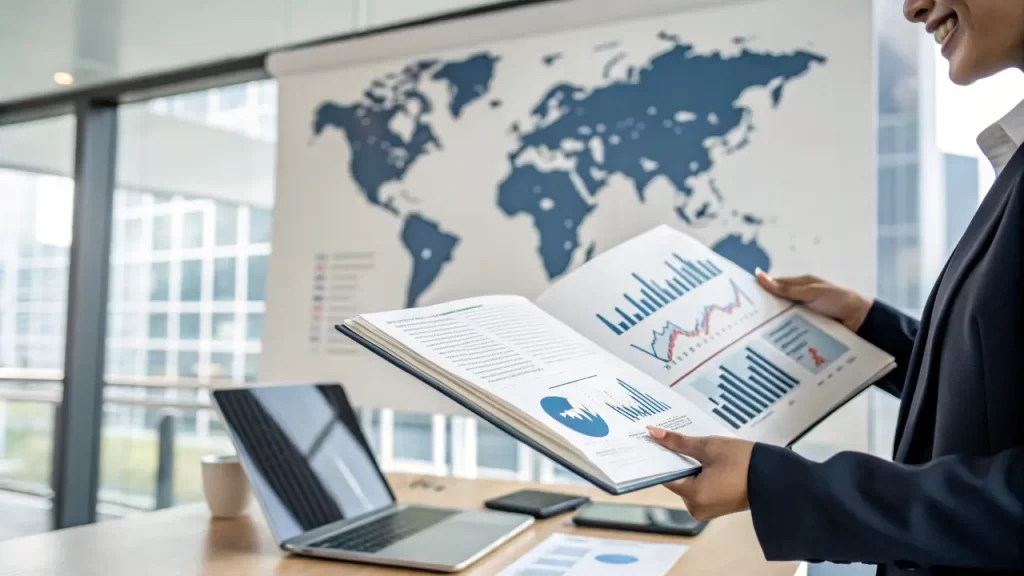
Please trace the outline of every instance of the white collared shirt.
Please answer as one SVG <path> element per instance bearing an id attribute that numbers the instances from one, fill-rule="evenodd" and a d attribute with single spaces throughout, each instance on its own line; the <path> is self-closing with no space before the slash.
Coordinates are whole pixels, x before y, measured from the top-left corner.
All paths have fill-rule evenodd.
<path id="1" fill-rule="evenodd" d="M 1022 101 L 1004 117 L 981 132 L 977 139 L 977 143 L 994 168 L 997 175 L 1004 169 L 1017 149 L 1024 141 L 1024 101 Z"/>

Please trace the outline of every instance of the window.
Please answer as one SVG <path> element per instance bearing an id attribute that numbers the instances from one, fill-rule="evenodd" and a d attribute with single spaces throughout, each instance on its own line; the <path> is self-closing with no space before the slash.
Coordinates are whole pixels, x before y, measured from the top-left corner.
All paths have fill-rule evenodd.
<path id="1" fill-rule="evenodd" d="M 125 232 L 124 245 L 128 250 L 135 251 L 140 251 L 144 249 L 142 223 L 141 219 L 137 218 L 132 218 L 125 221 Z"/>
<path id="2" fill-rule="evenodd" d="M 150 275 L 150 300 L 155 301 L 167 301 L 169 298 L 169 292 L 170 270 L 169 263 L 165 262 L 159 262 L 151 264 Z"/>
<path id="3" fill-rule="evenodd" d="M 246 328 L 247 340 L 257 342 L 261 341 L 263 331 L 264 315 L 261 313 L 248 313 L 246 321 Z"/>
<path id="4" fill-rule="evenodd" d="M 149 337 L 152 339 L 163 339 L 168 337 L 168 315 L 165 313 L 154 313 L 149 315 Z"/>
<path id="5" fill-rule="evenodd" d="M 235 258 L 219 258 L 214 260 L 214 300 L 234 300 L 235 296 Z"/>
<path id="6" fill-rule="evenodd" d="M 223 204 L 216 204 L 216 232 L 215 237 L 217 246 L 230 246 L 237 244 L 237 225 L 238 211 L 236 207 Z"/>
<path id="7" fill-rule="evenodd" d="M 247 94 L 248 84 L 240 84 L 222 88 L 218 90 L 219 109 L 226 111 L 241 108 L 246 104 L 247 98 Z"/>
<path id="8" fill-rule="evenodd" d="M 202 261 L 198 260 L 186 260 L 181 263 L 181 293 L 180 298 L 182 302 L 197 302 L 201 299 L 202 276 Z"/>
<path id="9" fill-rule="evenodd" d="M 167 353 L 163 350 L 150 350 L 147 354 L 147 359 L 146 374 L 150 376 L 163 376 L 167 375 Z"/>
<path id="10" fill-rule="evenodd" d="M 265 300 L 268 256 L 251 256 L 248 261 L 248 277 L 247 281 L 248 291 L 248 300 L 257 302 Z"/>
<path id="11" fill-rule="evenodd" d="M 214 379 L 231 379 L 233 372 L 233 355 L 229 353 L 213 353 L 211 356 L 210 377 Z"/>
<path id="12" fill-rule="evenodd" d="M 247 354 L 245 361 L 245 383 L 253 383 L 258 382 L 260 362 L 260 357 L 256 354 Z"/>
<path id="13" fill-rule="evenodd" d="M 432 441 L 433 421 L 433 416 L 428 414 L 394 413 L 394 458 L 418 461 L 433 461 L 433 445 Z"/>
<path id="14" fill-rule="evenodd" d="M 185 340 L 198 340 L 200 337 L 200 317 L 198 313 L 182 313 L 179 320 L 180 326 L 180 339 Z"/>
<path id="15" fill-rule="evenodd" d="M 212 318 L 213 334 L 214 340 L 230 341 L 234 339 L 235 333 L 235 315 L 232 313 L 215 313 Z"/>
<path id="16" fill-rule="evenodd" d="M 153 250 L 169 250 L 171 247 L 171 219 L 169 215 L 160 215 L 153 218 Z"/>
<path id="17" fill-rule="evenodd" d="M 199 375 L 199 354 L 195 351 L 182 351 L 178 353 L 178 376 L 184 378 L 197 378 Z"/>
<path id="18" fill-rule="evenodd" d="M 204 222 L 203 213 L 199 212 L 189 212 L 184 215 L 183 224 L 182 248 L 189 249 L 201 248 L 204 243 Z"/>
<path id="19" fill-rule="evenodd" d="M 271 241 L 271 228 L 272 224 L 271 211 L 260 208 L 250 208 L 250 243 L 262 243 Z"/>

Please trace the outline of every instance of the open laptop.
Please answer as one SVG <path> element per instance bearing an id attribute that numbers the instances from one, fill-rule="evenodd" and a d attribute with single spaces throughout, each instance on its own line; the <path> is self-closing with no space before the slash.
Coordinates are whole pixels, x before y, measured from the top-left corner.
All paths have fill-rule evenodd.
<path id="1" fill-rule="evenodd" d="M 213 392 L 214 401 L 264 513 L 281 548 L 296 554 L 448 572 L 461 570 L 528 527 L 534 521 L 530 516 L 492 511 L 467 511 L 398 504 L 387 482 L 376 463 L 342 387 L 336 384 L 265 387 L 218 390 Z"/>

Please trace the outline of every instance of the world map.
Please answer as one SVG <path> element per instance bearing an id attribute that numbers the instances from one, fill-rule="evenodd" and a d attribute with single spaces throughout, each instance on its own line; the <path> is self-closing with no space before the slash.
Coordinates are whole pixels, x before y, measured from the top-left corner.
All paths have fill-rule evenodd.
<path id="1" fill-rule="evenodd" d="M 581 246 L 580 227 L 596 207 L 611 176 L 625 177 L 634 185 L 640 203 L 645 201 L 645 190 L 655 177 L 664 177 L 685 199 L 693 196 L 692 177 L 715 174 L 714 147 L 732 155 L 749 147 L 754 126 L 751 110 L 739 103 L 741 95 L 751 89 L 766 90 L 773 107 L 782 103 L 786 85 L 828 61 L 824 56 L 800 49 L 786 54 L 750 50 L 739 37 L 734 42 L 744 46 L 735 53 L 701 52 L 674 35 L 659 33 L 666 48 L 623 76 L 589 87 L 568 82 L 552 85 L 528 112 L 529 121 L 508 126 L 519 146 L 508 154 L 508 173 L 493 189 L 495 210 L 507 217 L 529 217 L 537 236 L 536 253 L 550 281 L 566 273 L 581 250 L 587 260 L 596 252 L 596 245 Z M 501 55 L 482 51 L 457 60 L 424 59 L 373 80 L 356 102 L 321 102 L 314 111 L 313 136 L 332 128 L 342 132 L 350 150 L 348 172 L 367 202 L 401 220 L 400 241 L 413 261 L 405 304 L 412 308 L 456 256 L 460 240 L 457 223 L 441 223 L 419 208 L 400 205 L 383 188 L 401 182 L 411 167 L 446 151 L 430 119 L 440 107 L 458 121 L 471 106 L 502 107 L 505 100 L 491 92 L 494 76 L 501 73 Z M 712 244 L 713 249 L 746 269 L 771 269 L 771 255 L 756 239 L 732 230 Z M 712 202 L 703 202 L 693 210 L 676 209 L 675 216 L 684 228 L 721 217 Z M 447 101 L 436 103 L 423 88 L 429 83 L 439 83 L 446 88 Z M 537 61 L 536 66 L 557 67 L 562 55 L 554 52 Z M 752 226 L 765 225 L 760 215 L 741 214 L 741 221 Z M 608 59 L 604 73 L 620 59 L 621 53 Z M 716 197 L 724 198 L 730 191 L 717 189 L 710 180 Z M 545 158 L 562 160 L 553 164 L 537 162 Z"/>

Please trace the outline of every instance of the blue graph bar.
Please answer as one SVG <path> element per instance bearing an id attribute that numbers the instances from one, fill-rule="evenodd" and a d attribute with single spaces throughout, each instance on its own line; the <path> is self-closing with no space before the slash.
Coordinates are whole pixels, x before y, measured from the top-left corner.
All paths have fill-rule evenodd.
<path id="1" fill-rule="evenodd" d="M 673 252 L 672 256 L 678 265 L 666 259 L 663 263 L 670 273 L 661 278 L 646 278 L 637 273 L 631 273 L 631 277 L 638 283 L 638 293 L 623 294 L 624 301 L 633 308 L 628 312 L 624 310 L 625 306 L 614 307 L 615 312 L 626 321 L 614 323 L 600 313 L 595 315 L 616 335 L 622 335 L 643 318 L 645 319 L 662 307 L 681 297 L 723 273 L 711 260 L 690 261 Z"/>
<path id="2" fill-rule="evenodd" d="M 706 376 L 697 377 L 690 385 L 697 391 L 708 398 L 713 405 L 712 413 L 734 429 L 738 429 L 759 417 L 784 396 L 799 385 L 799 380 L 794 377 L 749 345 L 743 350 L 733 354 L 720 364 L 717 382 Z"/>
<path id="3" fill-rule="evenodd" d="M 672 408 L 667 404 L 659 401 L 653 397 L 638 390 L 620 379 L 617 379 L 618 384 L 627 392 L 634 404 L 614 404 L 606 401 L 606 405 L 631 421 L 636 422 L 643 418 L 652 416 L 666 411 Z"/>

